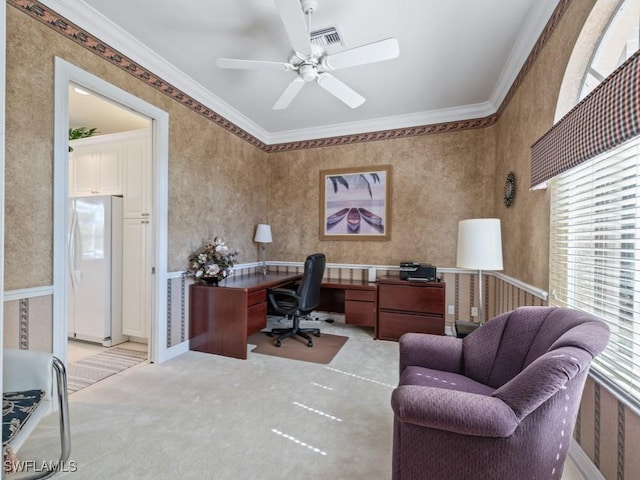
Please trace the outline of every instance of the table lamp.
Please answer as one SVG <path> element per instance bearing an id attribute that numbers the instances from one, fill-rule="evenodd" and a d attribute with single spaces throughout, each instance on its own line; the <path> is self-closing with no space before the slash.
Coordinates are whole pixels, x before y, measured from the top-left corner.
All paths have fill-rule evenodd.
<path id="1" fill-rule="evenodd" d="M 501 227 L 500 219 L 487 218 L 463 220 L 459 222 L 457 253 L 457 267 L 461 268 L 478 270 L 478 287 L 479 291 L 478 304 L 479 325 L 483 325 L 482 294 L 482 270 L 503 270 Z"/>
<path id="2" fill-rule="evenodd" d="M 254 241 L 260 243 L 261 251 L 261 255 L 262 271 L 263 275 L 267 275 L 266 256 L 266 244 L 272 242 L 272 237 L 270 225 L 266 224 L 258 224 L 255 232 Z"/>

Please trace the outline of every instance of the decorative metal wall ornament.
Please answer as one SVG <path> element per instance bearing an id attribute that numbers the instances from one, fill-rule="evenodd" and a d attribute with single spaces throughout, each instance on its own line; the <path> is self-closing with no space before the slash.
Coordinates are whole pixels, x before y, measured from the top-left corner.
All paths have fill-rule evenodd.
<path id="1" fill-rule="evenodd" d="M 503 198 L 504 204 L 508 209 L 513 203 L 516 191 L 516 180 L 514 172 L 510 172 L 507 176 L 504 188 L 504 196 Z"/>

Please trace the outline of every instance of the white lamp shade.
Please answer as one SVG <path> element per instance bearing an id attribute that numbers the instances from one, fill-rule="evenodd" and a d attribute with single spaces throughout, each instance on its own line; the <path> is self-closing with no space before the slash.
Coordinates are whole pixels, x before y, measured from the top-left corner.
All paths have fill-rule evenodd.
<path id="1" fill-rule="evenodd" d="M 258 224 L 255 234 L 254 239 L 255 242 L 264 243 L 272 243 L 272 237 L 270 225 L 266 224 Z"/>
<path id="2" fill-rule="evenodd" d="M 503 270 L 503 265 L 502 252 L 501 229 L 500 219 L 484 218 L 482 219 L 472 219 L 460 221 L 458 231 L 457 260 L 457 267 L 461 268 L 479 270 Z"/>

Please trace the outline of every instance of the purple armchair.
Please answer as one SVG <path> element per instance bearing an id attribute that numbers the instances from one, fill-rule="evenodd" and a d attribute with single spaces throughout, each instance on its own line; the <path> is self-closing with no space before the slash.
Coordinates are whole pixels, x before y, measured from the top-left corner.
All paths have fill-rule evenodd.
<path id="1" fill-rule="evenodd" d="M 595 316 L 570 309 L 547 307 L 522 307 L 497 317 L 463 339 L 414 333 L 404 334 L 400 340 L 400 380 L 390 399 L 394 413 L 393 480 L 484 479 L 544 480 L 560 479 L 570 443 L 584 385 L 591 360 L 605 348 L 609 337 L 608 325 Z"/>

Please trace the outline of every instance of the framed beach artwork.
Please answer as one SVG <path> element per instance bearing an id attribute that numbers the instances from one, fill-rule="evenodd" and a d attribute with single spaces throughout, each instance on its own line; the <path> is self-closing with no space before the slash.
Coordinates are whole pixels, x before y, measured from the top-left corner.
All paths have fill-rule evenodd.
<path id="1" fill-rule="evenodd" d="M 320 240 L 386 240 L 390 239 L 391 210 L 390 206 L 391 198 L 391 165 L 371 166 L 373 167 L 347 168 L 320 171 Z"/>

